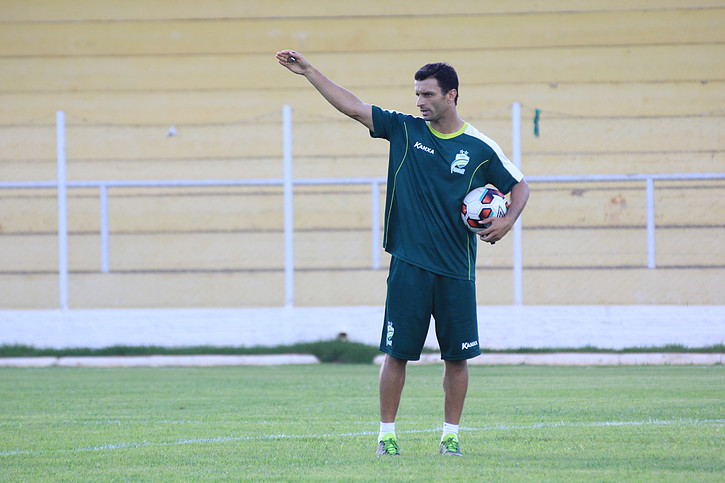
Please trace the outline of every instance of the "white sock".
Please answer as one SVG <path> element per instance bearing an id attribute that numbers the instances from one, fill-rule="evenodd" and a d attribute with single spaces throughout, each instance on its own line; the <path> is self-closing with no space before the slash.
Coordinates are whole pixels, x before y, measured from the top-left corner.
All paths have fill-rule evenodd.
<path id="1" fill-rule="evenodd" d="M 449 434 L 454 434 L 457 441 L 458 440 L 459 426 L 460 425 L 455 425 L 447 423 L 444 422 L 444 425 L 442 434 L 442 438 Z"/>
<path id="2" fill-rule="evenodd" d="M 383 437 L 388 434 L 391 433 L 395 436 L 395 422 L 388 423 L 380 422 L 380 429 L 378 441 L 382 441 Z"/>

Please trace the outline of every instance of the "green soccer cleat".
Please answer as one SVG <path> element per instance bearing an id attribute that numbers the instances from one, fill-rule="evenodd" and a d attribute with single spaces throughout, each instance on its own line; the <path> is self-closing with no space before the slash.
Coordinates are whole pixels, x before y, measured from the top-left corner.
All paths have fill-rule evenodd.
<path id="1" fill-rule="evenodd" d="M 396 437 L 392 433 L 388 433 L 379 442 L 376 453 L 378 456 L 385 455 L 389 455 L 393 456 L 400 455 L 399 447 L 398 446 Z"/>
<path id="2" fill-rule="evenodd" d="M 447 434 L 441 442 L 439 450 L 439 454 L 451 456 L 462 456 L 457 438 L 454 434 Z"/>

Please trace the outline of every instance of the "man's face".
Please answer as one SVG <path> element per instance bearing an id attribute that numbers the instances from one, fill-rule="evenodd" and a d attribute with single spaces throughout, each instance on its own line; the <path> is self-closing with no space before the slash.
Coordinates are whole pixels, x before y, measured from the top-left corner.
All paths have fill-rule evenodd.
<path id="1" fill-rule="evenodd" d="M 419 81 L 415 80 L 415 92 L 417 99 L 416 105 L 419 109 L 422 117 L 427 121 L 434 122 L 440 119 L 449 108 L 452 103 L 451 95 L 452 91 L 445 95 L 442 92 L 437 80 L 432 77 Z"/>

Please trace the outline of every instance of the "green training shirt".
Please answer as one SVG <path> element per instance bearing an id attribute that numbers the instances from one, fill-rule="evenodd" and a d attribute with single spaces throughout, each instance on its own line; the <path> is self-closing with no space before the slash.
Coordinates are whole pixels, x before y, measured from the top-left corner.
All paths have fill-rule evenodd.
<path id="1" fill-rule="evenodd" d="M 390 144 L 383 246 L 388 253 L 411 264 L 438 274 L 463 280 L 475 280 L 475 265 L 477 244 L 476 235 L 466 228 L 460 215 L 463 198 L 472 189 L 490 184 L 506 195 L 524 176 L 505 155 L 495 142 L 466 122 L 459 132 L 448 134 L 438 133 L 422 118 L 372 106 L 374 129 L 370 136 L 389 140 Z"/>

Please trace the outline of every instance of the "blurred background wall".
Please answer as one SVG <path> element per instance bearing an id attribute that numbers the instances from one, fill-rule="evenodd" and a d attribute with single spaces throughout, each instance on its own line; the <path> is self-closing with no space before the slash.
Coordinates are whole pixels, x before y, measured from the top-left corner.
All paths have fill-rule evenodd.
<path id="1" fill-rule="evenodd" d="M 447 61 L 457 68 L 461 80 L 459 113 L 511 153 L 511 104 L 522 103 L 522 169 L 527 176 L 725 172 L 725 1 L 447 1 L 179 1 L 0 1 L 0 7 L 0 182 L 51 181 L 56 178 L 55 111 L 66 112 L 68 180 L 275 179 L 282 177 L 282 107 L 292 105 L 294 172 L 296 178 L 382 177 L 386 174 L 387 142 L 371 139 L 365 129 L 332 109 L 304 79 L 290 74 L 276 63 L 274 52 L 288 47 L 302 52 L 324 73 L 369 103 L 416 114 L 412 73 L 428 61 Z M 69 306 L 73 308 L 271 307 L 284 305 L 282 187 L 261 185 L 252 187 L 116 188 L 108 189 L 110 272 L 101 273 L 98 188 L 69 188 Z M 535 183 L 523 220 L 523 302 L 527 305 L 724 304 L 725 269 L 723 187 L 722 180 L 656 182 L 657 268 L 647 268 L 645 189 L 644 182 Z M 366 185 L 296 186 L 295 191 L 295 304 L 301 306 L 381 305 L 384 301 L 387 255 L 378 269 L 371 267 L 371 191 Z M 57 194 L 54 188 L 0 189 L 0 309 L 56 308 L 58 304 Z M 511 236 L 492 247 L 480 245 L 478 267 L 479 304 L 513 304 Z"/>

